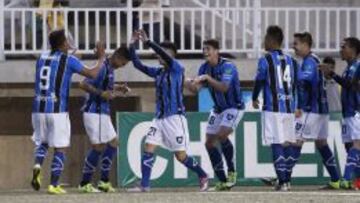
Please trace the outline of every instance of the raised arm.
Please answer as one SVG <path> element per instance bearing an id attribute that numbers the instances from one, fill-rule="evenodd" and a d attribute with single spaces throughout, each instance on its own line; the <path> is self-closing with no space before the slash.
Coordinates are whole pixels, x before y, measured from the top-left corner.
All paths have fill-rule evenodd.
<path id="1" fill-rule="evenodd" d="M 91 94 L 99 96 L 106 100 L 110 100 L 114 98 L 115 96 L 111 90 L 104 90 L 106 91 L 96 88 L 94 84 L 95 82 L 94 80 L 86 78 L 81 83 L 80 81 L 79 87 L 86 92 L 87 92 Z"/>
<path id="2" fill-rule="evenodd" d="M 348 80 L 340 76 L 333 71 L 331 69 L 329 65 L 327 64 L 321 64 L 320 63 L 319 68 L 325 75 L 329 75 L 332 78 L 339 84 L 344 88 L 348 89 L 353 87 L 354 80 Z"/>
<path id="3" fill-rule="evenodd" d="M 170 55 L 162 48 L 156 43 L 151 41 L 148 37 L 145 31 L 143 30 L 139 30 L 138 33 L 140 38 L 143 42 L 154 50 L 171 68 L 172 63 L 174 59 L 174 58 Z"/>
<path id="4" fill-rule="evenodd" d="M 133 35 L 129 48 L 130 54 L 131 59 L 135 68 L 147 75 L 151 77 L 156 77 L 160 70 L 160 68 L 152 67 L 146 65 L 141 62 L 137 54 L 136 55 L 135 45 L 134 47 L 135 42 L 137 42 L 139 38 L 138 37 L 138 33 L 134 32 Z"/>
<path id="5" fill-rule="evenodd" d="M 89 78 L 96 78 L 98 73 L 105 58 L 105 48 L 103 43 L 99 42 L 97 42 L 96 47 L 94 51 L 96 56 L 97 56 L 97 60 L 95 64 L 91 67 L 87 67 L 85 64 L 83 67 L 79 72 L 79 74 Z"/>

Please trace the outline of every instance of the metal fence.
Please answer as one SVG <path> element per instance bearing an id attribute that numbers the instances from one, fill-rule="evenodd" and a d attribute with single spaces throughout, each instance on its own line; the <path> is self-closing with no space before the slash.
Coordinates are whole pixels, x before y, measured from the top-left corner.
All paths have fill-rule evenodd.
<path id="1" fill-rule="evenodd" d="M 49 30 L 49 14 L 53 14 L 51 20 L 56 29 L 58 18 L 63 18 L 64 29 L 71 33 L 74 44 L 77 48 L 79 53 L 91 53 L 97 39 L 105 42 L 108 53 L 123 43 L 128 43 L 135 25 L 139 24 L 139 28 L 147 28 L 151 39 L 166 40 L 174 41 L 178 45 L 179 53 L 202 53 L 202 40 L 214 37 L 220 41 L 222 52 L 250 54 L 257 57 L 262 51 L 262 42 L 267 25 L 280 25 L 283 29 L 285 34 L 284 47 L 287 51 L 291 49 L 293 33 L 299 31 L 308 31 L 314 35 L 314 52 L 335 52 L 339 50 L 339 46 L 342 38 L 348 36 L 360 37 L 360 8 L 333 8 L 309 7 L 303 8 L 283 7 L 279 8 L 255 6 L 248 7 L 204 7 L 190 8 L 186 7 L 178 8 L 101 8 L 97 9 L 81 8 L 46 9 L 30 8 L 5 8 L 0 6 L 0 56 L 9 55 L 34 54 L 48 48 L 47 37 Z M 149 53 L 149 51 L 140 44 L 139 53 Z"/>

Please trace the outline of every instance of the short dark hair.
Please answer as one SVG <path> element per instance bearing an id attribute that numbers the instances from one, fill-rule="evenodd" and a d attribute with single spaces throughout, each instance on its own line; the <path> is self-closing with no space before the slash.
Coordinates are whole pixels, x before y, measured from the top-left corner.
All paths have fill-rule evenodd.
<path id="1" fill-rule="evenodd" d="M 203 44 L 206 45 L 213 47 L 215 49 L 220 49 L 219 41 L 215 39 L 207 39 L 209 40 L 205 40 L 204 39 Z"/>
<path id="2" fill-rule="evenodd" d="M 313 43 L 312 35 L 308 32 L 305 32 L 301 33 L 296 33 L 292 36 L 294 36 L 294 38 L 298 38 L 302 43 L 305 43 L 309 45 L 309 47 L 311 47 Z"/>
<path id="3" fill-rule="evenodd" d="M 175 54 L 176 56 L 177 52 L 177 47 L 173 42 L 167 41 L 162 42 L 160 43 L 160 47 L 172 50 Z"/>
<path id="4" fill-rule="evenodd" d="M 64 28 L 59 30 L 55 30 L 51 32 L 50 33 L 48 39 L 49 39 L 49 43 L 51 47 L 52 50 L 54 50 L 58 49 L 63 45 L 66 40 L 66 36 Z"/>
<path id="5" fill-rule="evenodd" d="M 347 37 L 349 38 L 345 38 L 344 41 L 348 44 L 350 48 L 354 49 L 356 53 L 356 55 L 359 55 L 360 53 L 360 42 L 358 38 L 354 37 Z"/>
<path id="6" fill-rule="evenodd" d="M 327 56 L 323 59 L 323 61 L 322 62 L 326 64 L 328 64 L 335 65 L 336 63 L 333 57 Z"/>
<path id="7" fill-rule="evenodd" d="M 127 60 L 131 60 L 130 53 L 130 52 L 127 46 L 123 45 L 122 45 L 114 51 L 113 56 L 118 57 L 118 58 L 122 57 Z"/>
<path id="8" fill-rule="evenodd" d="M 266 31 L 266 36 L 275 42 L 276 42 L 280 45 L 282 44 L 284 37 L 283 31 L 282 30 L 279 26 L 275 25 L 272 25 L 268 27 Z"/>

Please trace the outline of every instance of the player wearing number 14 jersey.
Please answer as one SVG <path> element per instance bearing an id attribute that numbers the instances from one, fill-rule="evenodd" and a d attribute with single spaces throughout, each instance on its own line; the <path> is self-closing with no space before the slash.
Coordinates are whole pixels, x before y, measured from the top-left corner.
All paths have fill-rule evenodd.
<path id="1" fill-rule="evenodd" d="M 49 147 L 55 148 L 51 168 L 51 182 L 48 188 L 49 194 L 62 194 L 67 192 L 59 186 L 59 179 L 64 167 L 65 155 L 64 151 L 70 144 L 70 122 L 68 114 L 68 100 L 72 74 L 77 73 L 90 78 L 95 78 L 97 74 L 104 56 L 104 47 L 98 42 L 96 49 L 96 54 L 98 58 L 98 63 L 91 69 L 86 68 L 75 56 L 67 55 L 69 45 L 64 30 L 57 30 L 49 33 L 49 43 L 51 47 L 51 51 L 44 51 L 36 62 L 35 83 L 35 95 L 33 103 L 32 118 L 32 123 L 34 131 L 33 138 L 36 145 L 35 152 L 35 164 L 33 170 L 33 177 L 31 183 L 32 187 L 36 190 L 40 190 L 40 180 L 41 166 L 46 155 Z"/>
<path id="2" fill-rule="evenodd" d="M 254 108 L 259 108 L 258 96 L 262 89 L 264 102 L 263 102 L 262 125 L 263 126 L 262 135 L 263 143 L 267 145 L 271 145 L 274 166 L 279 183 L 275 188 L 276 190 L 287 191 L 292 169 L 291 167 L 292 156 L 290 144 L 295 142 L 294 118 L 296 85 L 297 83 L 297 65 L 295 60 L 290 56 L 283 53 L 281 47 L 284 37 L 281 28 L 277 26 L 269 26 L 267 30 L 265 38 L 265 50 L 269 52 L 259 59 L 252 99 Z"/>

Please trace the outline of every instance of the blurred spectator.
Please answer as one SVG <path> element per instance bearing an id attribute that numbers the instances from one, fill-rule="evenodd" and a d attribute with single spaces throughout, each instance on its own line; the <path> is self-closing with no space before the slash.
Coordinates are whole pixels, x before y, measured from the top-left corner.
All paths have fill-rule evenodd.
<path id="1" fill-rule="evenodd" d="M 137 12 L 133 12 L 133 31 L 138 30 L 139 28 L 139 12 L 135 11 Z M 133 8 L 137 8 L 138 7 L 142 4 L 143 0 L 133 0 L 132 5 Z"/>
<path id="2" fill-rule="evenodd" d="M 31 0 L 5 0 L 5 8 L 30 8 L 31 6 Z M 21 12 L 16 12 L 14 13 L 15 25 L 15 30 L 21 30 Z M 5 27 L 10 27 L 11 25 L 10 26 L 11 21 L 10 20 L 11 16 L 10 12 L 6 12 L 4 15 L 4 19 Z M 31 15 L 28 13 L 26 13 L 25 16 L 25 25 L 28 26 L 30 25 Z M 5 37 L 6 35 L 5 41 L 10 41 L 11 31 L 10 29 L 5 29 Z"/>
<path id="3" fill-rule="evenodd" d="M 159 43 L 160 41 L 160 12 L 155 10 L 153 13 L 153 17 L 151 20 L 150 12 L 143 12 L 142 15 L 143 30 L 145 30 L 148 34 L 149 38 L 153 40 L 154 42 Z M 143 0 L 142 5 L 141 3 L 140 8 L 158 8 L 160 9 L 162 5 L 161 2 L 161 0 Z M 153 26 L 153 33 L 150 33 L 150 26 L 151 22 Z"/>
<path id="4" fill-rule="evenodd" d="M 339 85 L 330 77 L 328 75 L 325 82 L 328 101 L 329 107 L 329 111 L 332 112 L 340 112 L 341 110 L 341 102 Z M 326 64 L 330 64 L 333 71 L 335 71 L 335 64 L 336 66 L 335 60 L 331 57 L 328 56 L 323 59 L 323 63 Z"/>
<path id="5" fill-rule="evenodd" d="M 58 11 L 56 12 L 48 12 L 45 17 L 46 17 L 47 33 L 52 30 L 57 29 L 64 29 L 65 25 L 64 24 L 65 19 L 64 12 L 62 11 Z M 51 8 L 62 8 L 68 6 L 69 4 L 68 0 L 35 0 L 34 5 L 36 6 L 35 7 L 48 9 Z M 41 12 L 37 12 L 36 21 L 36 35 L 37 41 L 36 45 L 37 49 L 41 49 L 43 42 L 43 25 L 42 27 L 43 21 L 43 13 L 40 11 Z M 70 32 L 67 33 L 69 42 L 72 50 L 76 50 L 77 49 L 74 42 L 72 35 Z"/>

